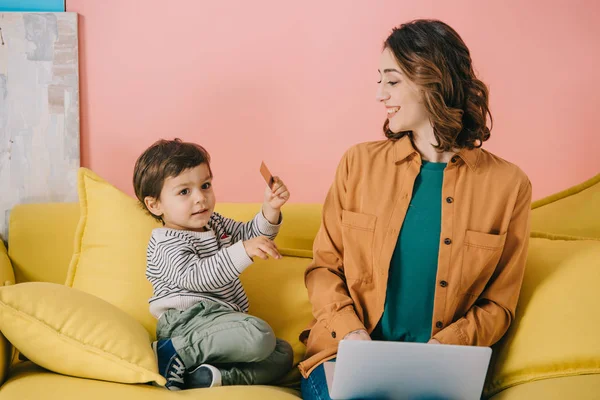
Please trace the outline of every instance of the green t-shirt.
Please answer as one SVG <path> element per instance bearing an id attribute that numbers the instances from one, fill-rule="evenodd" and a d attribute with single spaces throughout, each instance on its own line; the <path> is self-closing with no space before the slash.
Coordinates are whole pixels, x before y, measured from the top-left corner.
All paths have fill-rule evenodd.
<path id="1" fill-rule="evenodd" d="M 431 337 L 434 294 L 435 292 L 441 224 L 442 188 L 445 163 L 423 162 L 421 170 L 415 181 L 412 198 L 396 244 L 390 265 L 384 313 L 372 336 L 376 340 L 415 342 L 427 342 Z"/>

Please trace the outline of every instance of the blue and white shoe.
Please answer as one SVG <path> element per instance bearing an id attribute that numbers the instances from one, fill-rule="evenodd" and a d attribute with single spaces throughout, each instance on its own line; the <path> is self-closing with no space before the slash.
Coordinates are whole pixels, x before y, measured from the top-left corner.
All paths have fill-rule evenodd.
<path id="1" fill-rule="evenodd" d="M 188 372 L 186 376 L 186 388 L 192 389 L 193 388 L 207 388 L 211 387 L 222 386 L 222 376 L 220 371 L 215 367 L 211 365 L 207 364 L 203 364 Z"/>
<path id="2" fill-rule="evenodd" d="M 159 372 L 167 381 L 165 386 L 167 389 L 175 391 L 184 389 L 185 385 L 184 383 L 185 365 L 177 353 L 172 343 L 171 339 L 164 339 L 152 343 L 152 347 L 158 361 L 158 366 Z"/>

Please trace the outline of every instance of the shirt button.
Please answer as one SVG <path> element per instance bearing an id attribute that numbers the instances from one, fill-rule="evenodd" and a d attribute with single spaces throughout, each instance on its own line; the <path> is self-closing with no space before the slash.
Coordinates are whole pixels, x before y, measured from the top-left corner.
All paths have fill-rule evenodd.
<path id="1" fill-rule="evenodd" d="M 437 321 L 436 324 L 436 328 L 441 329 L 443 327 L 443 323 L 441 321 Z"/>
<path id="2" fill-rule="evenodd" d="M 445 238 L 444 240 L 444 244 L 449 245 L 452 243 L 451 239 L 449 238 Z"/>
<path id="3" fill-rule="evenodd" d="M 454 199 L 451 197 L 447 197 L 446 200 L 447 203 L 453 203 Z"/>
<path id="4" fill-rule="evenodd" d="M 331 333 L 332 338 L 334 338 L 335 340 L 336 336 L 336 332 L 334 331 L 332 332 Z"/>
<path id="5" fill-rule="evenodd" d="M 451 158 L 451 162 L 454 163 L 456 163 L 458 158 L 455 156 Z"/>
<path id="6" fill-rule="evenodd" d="M 445 287 L 449 286 L 448 285 L 447 281 L 442 280 L 441 282 L 440 280 L 440 286 L 445 288 Z"/>

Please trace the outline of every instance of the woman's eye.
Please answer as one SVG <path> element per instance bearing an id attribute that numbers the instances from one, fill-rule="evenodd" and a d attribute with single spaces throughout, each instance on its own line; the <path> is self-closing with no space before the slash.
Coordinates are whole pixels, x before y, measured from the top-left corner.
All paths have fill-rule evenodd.
<path id="1" fill-rule="evenodd" d="M 185 195 L 189 194 L 189 189 L 182 189 L 184 190 L 180 191 L 180 195 Z"/>
<path id="2" fill-rule="evenodd" d="M 387 83 L 391 86 L 393 86 L 397 84 L 399 82 L 395 81 L 390 81 Z"/>

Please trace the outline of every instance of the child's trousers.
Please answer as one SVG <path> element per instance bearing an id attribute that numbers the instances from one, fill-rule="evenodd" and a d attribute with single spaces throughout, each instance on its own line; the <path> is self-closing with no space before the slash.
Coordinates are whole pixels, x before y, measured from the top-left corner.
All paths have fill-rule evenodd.
<path id="1" fill-rule="evenodd" d="M 233 311 L 227 307 L 215 302 L 201 302 L 184 311 L 170 309 L 159 318 L 157 328 L 157 339 L 171 339 L 174 347 L 188 371 L 202 364 L 211 364 L 221 371 L 223 385 L 235 385 L 268 384 L 281 378 L 292 368 L 293 354 L 291 346 L 286 342 L 276 338 L 272 329 L 265 321 L 247 314 Z"/>

